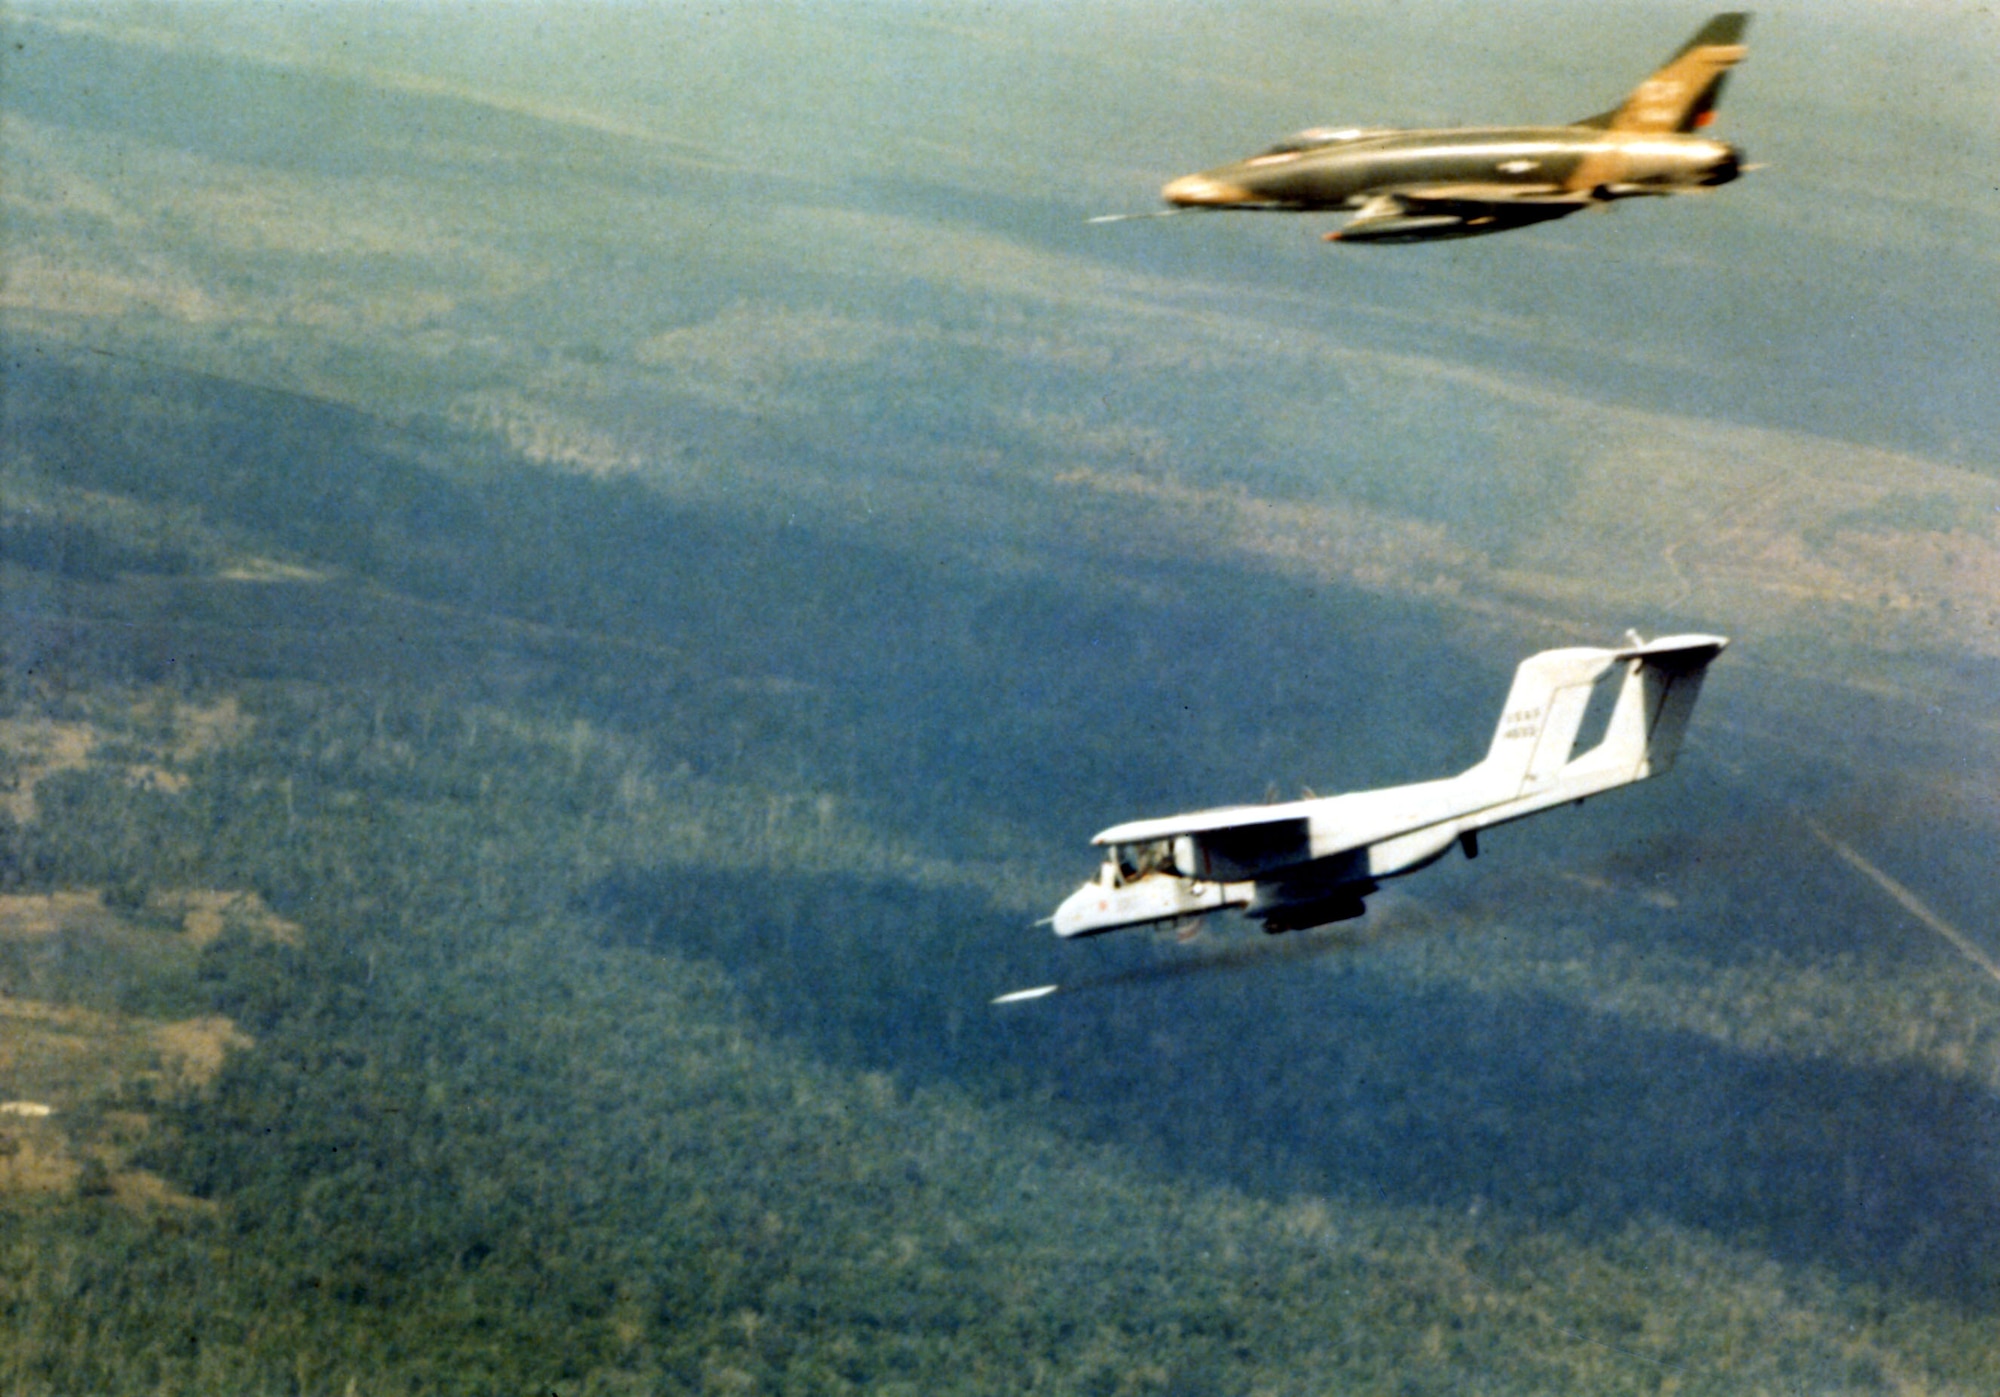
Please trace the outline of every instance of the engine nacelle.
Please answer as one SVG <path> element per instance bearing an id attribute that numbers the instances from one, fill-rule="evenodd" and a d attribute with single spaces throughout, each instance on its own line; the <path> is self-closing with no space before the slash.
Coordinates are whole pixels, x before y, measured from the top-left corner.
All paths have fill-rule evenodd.
<path id="1" fill-rule="evenodd" d="M 1245 910 L 1246 915 L 1260 922 L 1264 931 L 1273 935 L 1358 918 L 1365 914 L 1364 896 L 1378 890 L 1372 882 L 1333 885 L 1259 884 Z"/>

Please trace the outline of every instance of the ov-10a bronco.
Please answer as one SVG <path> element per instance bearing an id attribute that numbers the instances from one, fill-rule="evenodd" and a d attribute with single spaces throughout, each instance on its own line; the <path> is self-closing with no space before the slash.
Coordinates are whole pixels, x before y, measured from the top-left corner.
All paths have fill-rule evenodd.
<path id="1" fill-rule="evenodd" d="M 1381 880 L 1424 868 L 1457 845 L 1476 858 L 1478 832 L 1661 774 L 1672 766 L 1708 665 L 1728 643 L 1724 637 L 1690 634 L 1634 643 L 1623 649 L 1569 648 L 1545 651 L 1520 662 L 1487 757 L 1455 778 L 1276 804 L 1231 807 L 1115 825 L 1094 837 L 1108 852 L 1097 876 L 1064 901 L 1051 919 L 1056 935 L 1071 938 L 1131 927 L 1175 923 L 1237 907 L 1272 934 L 1358 917 Z M 1599 683 L 1616 690 L 1599 739 L 1580 750 Z"/>

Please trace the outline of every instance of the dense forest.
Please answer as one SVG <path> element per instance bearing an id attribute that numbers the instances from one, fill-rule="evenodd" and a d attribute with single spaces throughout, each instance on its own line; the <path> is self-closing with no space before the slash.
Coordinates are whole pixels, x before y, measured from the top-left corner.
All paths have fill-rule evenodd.
<path id="1" fill-rule="evenodd" d="M 1427 962 L 1439 944 L 1475 965 L 1480 884 L 1446 878 L 1429 910 L 1391 899 L 1367 926 L 1266 945 L 1104 947 L 1097 989 L 1011 1016 L 985 1004 L 995 991 L 1066 973 L 1031 920 L 1065 887 L 1104 790 L 1165 801 L 1316 769 L 1326 732 L 1392 731 L 1410 613 L 1244 573 L 1026 575 L 938 565 L 936 550 L 660 500 L 638 485 L 532 469 L 480 434 L 127 363 L 21 352 L 7 376 L 1 719 L 14 734 L 80 734 L 74 761 L 13 743 L 0 822 L 0 895 L 95 895 L 73 926 L 0 936 L 0 993 L 90 1026 L 229 1021 L 227 1060 L 200 1082 L 141 1068 L 67 1080 L 54 1117 L 0 1127 L 17 1153 L 57 1129 L 80 1164 L 65 1187 L 14 1191 L 0 1210 L 0 1384 L 12 1392 L 1722 1392 L 1986 1390 L 2000 1377 L 1989 1321 L 2000 1287 L 1990 1166 L 1992 1015 L 1963 1014 L 1970 1038 L 1867 1061 L 1748 1045 Z M 1446 720 L 1351 760 L 1356 781 L 1445 768 L 1477 746 L 1503 664 L 1465 623 L 1440 628 L 1466 659 L 1427 684 Z M 1740 927 L 1766 965 L 1810 956 L 1771 907 L 1691 909 Z M 1498 885 L 1532 914 L 1552 884 L 1525 842 L 1495 841 Z M 1249 644 L 1199 645 L 1218 597 L 1272 617 Z M 1329 632 L 1381 686 L 1313 684 Z M 232 893 L 210 936 L 190 938 L 189 889 Z M 1624 914 L 1671 944 L 1655 901 Z M 1156 741 L 1161 713 L 1186 713 L 1183 741 Z M 1609 912 L 1595 952 L 1624 944 Z"/>

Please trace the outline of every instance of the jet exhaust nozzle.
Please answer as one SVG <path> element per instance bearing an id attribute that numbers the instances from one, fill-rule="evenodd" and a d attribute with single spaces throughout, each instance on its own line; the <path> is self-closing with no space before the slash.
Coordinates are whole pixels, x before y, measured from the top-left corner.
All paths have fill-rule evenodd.
<path id="1" fill-rule="evenodd" d="M 1699 183 L 1704 187 L 1717 187 L 1735 181 L 1743 174 L 1747 164 L 1742 149 L 1732 145 L 1726 147 L 1703 175 Z"/>

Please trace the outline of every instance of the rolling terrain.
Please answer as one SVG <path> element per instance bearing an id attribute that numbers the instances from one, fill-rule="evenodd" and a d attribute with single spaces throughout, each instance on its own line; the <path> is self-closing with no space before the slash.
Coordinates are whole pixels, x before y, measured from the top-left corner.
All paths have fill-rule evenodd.
<path id="1" fill-rule="evenodd" d="M 1999 811 L 2000 490 L 1989 405 L 1935 375 L 1920 407 L 1868 353 L 1804 373 L 1825 328 L 1766 319 L 1763 343 L 1719 307 L 1771 294 L 1761 252 L 1728 270 L 1649 345 L 1616 341 L 1612 311 L 1532 309 L 1586 239 L 1632 245 L 1583 277 L 1657 284 L 1706 238 L 1765 247 L 1769 206 L 1725 198 L 1424 263 L 1328 261 L 1302 227 L 1082 230 L 1161 156 L 1124 135 L 1100 148 L 974 97 L 1047 54 L 1129 116 L 1140 77 L 1213 95 L 1166 59 L 1192 36 L 1167 33 L 1113 57 L 946 9 L 908 26 L 749 12 L 695 34 L 664 85 L 601 55 L 664 45 L 693 13 L 575 12 L 531 65 L 523 31 L 422 17 L 112 7 L 7 16 L 3 456 L 0 466 L 0 1098 L 52 1108 L 0 1116 L 0 1372 L 11 1391 L 1985 1392 L 1999 1381 L 2000 986 L 1989 974 Z M 1126 815 L 1439 775 L 1477 758 L 1518 655 L 1639 626 L 1733 635 L 1671 778 L 1517 830 L 1385 894 L 1362 923 L 1287 937 L 1057 947 L 1030 923 L 1088 871 L 1088 833 Z M 1878 292 L 1843 278 L 1867 240 L 1837 221 L 1804 240 L 1853 310 L 1971 267 L 1956 305 L 1914 337 L 1992 334 L 1992 272 L 1950 238 L 1906 246 Z M 917 103 L 859 142 L 880 96 L 833 81 L 864 34 L 964 105 L 950 142 Z M 753 101 L 702 84 L 774 52 L 795 66 Z M 1867 421 L 1813 398 L 1846 373 L 1895 405 Z M 996 1013 L 992 993 L 1058 979 L 1074 993 Z M 1282 73 L 1242 99 L 1278 131 Z M 1753 360 L 1812 390 L 1758 389 Z"/>

